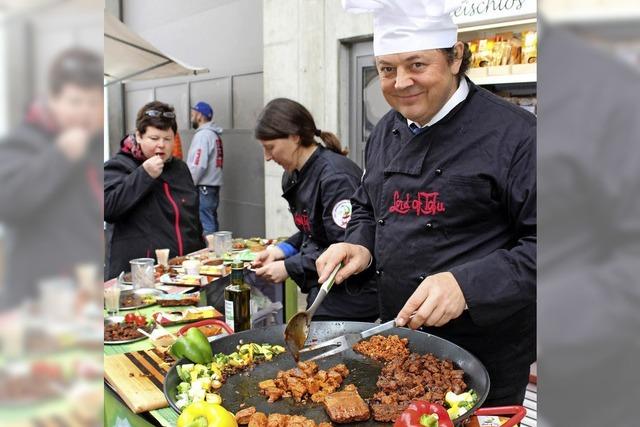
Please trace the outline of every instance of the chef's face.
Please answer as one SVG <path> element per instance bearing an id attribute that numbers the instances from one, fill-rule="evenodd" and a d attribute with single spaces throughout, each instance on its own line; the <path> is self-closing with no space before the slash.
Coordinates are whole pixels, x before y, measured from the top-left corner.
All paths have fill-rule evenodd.
<path id="1" fill-rule="evenodd" d="M 291 172 L 295 170 L 297 165 L 300 143 L 299 145 L 300 136 L 288 136 L 290 137 L 271 140 L 260 140 L 260 144 L 262 145 L 264 152 L 264 157 L 267 162 L 272 160 L 284 168 L 286 171 Z"/>
<path id="2" fill-rule="evenodd" d="M 426 124 L 444 105 L 457 89 L 457 74 L 460 68 L 463 49 L 462 43 L 458 42 L 455 46 L 457 58 L 449 65 L 445 52 L 435 49 L 386 55 L 376 57 L 376 65 L 379 73 L 382 92 L 387 102 L 405 117 L 422 125 Z"/>
<path id="3" fill-rule="evenodd" d="M 136 138 L 141 147 L 142 151 L 146 158 L 150 158 L 155 155 L 159 155 L 163 160 L 165 162 L 171 158 L 172 154 L 175 134 L 171 128 L 167 130 L 162 130 L 148 125 L 144 134 L 136 133 Z"/>

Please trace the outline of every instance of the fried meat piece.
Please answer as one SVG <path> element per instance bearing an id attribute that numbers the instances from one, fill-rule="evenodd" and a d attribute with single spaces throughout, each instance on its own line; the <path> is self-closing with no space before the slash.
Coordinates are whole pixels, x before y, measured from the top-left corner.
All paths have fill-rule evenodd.
<path id="1" fill-rule="evenodd" d="M 268 420 L 267 427 L 287 427 L 288 415 L 278 414 L 271 414 L 268 416 Z"/>
<path id="2" fill-rule="evenodd" d="M 262 390 L 264 390 L 268 389 L 272 387 L 276 387 L 274 380 L 270 379 L 268 380 L 262 381 L 258 383 L 258 387 Z"/>
<path id="3" fill-rule="evenodd" d="M 287 423 L 287 427 L 316 427 L 316 423 L 312 420 L 310 420 L 303 416 L 302 416 L 293 415 L 288 418 Z"/>
<path id="4" fill-rule="evenodd" d="M 343 389 L 343 391 L 353 391 L 357 392 L 357 389 L 355 385 L 353 384 L 347 384 Z"/>
<path id="5" fill-rule="evenodd" d="M 316 422 L 303 416 L 297 415 L 287 415 L 274 413 L 267 416 L 258 412 L 252 416 L 249 427 L 331 427 L 331 423 L 320 423 L 320 426 L 317 426 Z M 250 424 L 255 421 L 255 426 Z"/>
<path id="6" fill-rule="evenodd" d="M 279 388 L 275 387 L 270 387 L 267 389 L 262 391 L 262 393 L 266 395 L 268 398 L 268 402 L 272 403 L 284 397 L 285 391 Z"/>
<path id="7" fill-rule="evenodd" d="M 249 421 L 248 426 L 249 427 L 268 427 L 268 418 L 265 414 L 260 412 L 256 412 L 256 413 L 252 415 Z"/>
<path id="8" fill-rule="evenodd" d="M 370 411 L 368 406 L 356 391 L 343 391 L 337 392 L 327 395 L 323 402 L 326 413 L 333 422 L 340 423 L 350 423 L 354 422 L 365 421 L 370 418 Z"/>
<path id="9" fill-rule="evenodd" d="M 236 413 L 235 416 L 237 423 L 242 425 L 247 424 L 248 424 L 251 418 L 256 412 L 256 408 L 252 406 L 241 410 Z"/>
<path id="10" fill-rule="evenodd" d="M 400 415 L 408 406 L 410 402 L 407 402 L 403 404 L 371 404 L 371 410 L 373 413 L 373 417 L 376 421 L 381 422 L 394 422 Z"/>
<path id="11" fill-rule="evenodd" d="M 278 371 L 276 378 L 262 381 L 258 385 L 262 394 L 268 397 L 270 403 L 285 397 L 293 397 L 296 402 L 303 402 L 310 398 L 314 402 L 322 402 L 327 395 L 336 391 L 341 385 L 345 378 L 349 373 L 348 368 L 343 364 L 339 364 L 330 368 L 326 371 L 322 370 L 318 370 L 317 364 L 313 362 L 299 362 L 296 368 L 285 371 Z"/>
<path id="12" fill-rule="evenodd" d="M 332 371 L 334 371 L 338 373 L 343 377 L 344 377 L 348 376 L 350 372 L 346 365 L 342 364 L 339 364 L 329 369 Z"/>

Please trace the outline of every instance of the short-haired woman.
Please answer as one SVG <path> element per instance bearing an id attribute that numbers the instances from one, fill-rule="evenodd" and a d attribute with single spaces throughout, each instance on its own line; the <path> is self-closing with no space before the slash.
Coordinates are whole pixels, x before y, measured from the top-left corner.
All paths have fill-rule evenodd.
<path id="1" fill-rule="evenodd" d="M 170 248 L 170 256 L 181 256 L 204 247 L 198 211 L 198 193 L 193 183 L 188 167 L 183 161 L 172 157 L 173 145 L 177 127 L 174 109 L 165 103 L 154 101 L 142 107 L 137 114 L 135 135 L 130 135 L 121 140 L 121 150 L 104 165 L 104 184 L 105 220 L 108 224 L 108 238 L 105 279 L 116 277 L 120 272 L 129 270 L 129 260 L 141 257 L 153 257 L 157 248 Z"/>

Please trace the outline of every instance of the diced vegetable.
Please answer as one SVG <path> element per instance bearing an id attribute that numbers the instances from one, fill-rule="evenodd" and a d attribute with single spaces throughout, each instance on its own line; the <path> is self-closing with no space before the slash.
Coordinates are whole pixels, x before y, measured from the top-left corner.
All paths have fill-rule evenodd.
<path id="1" fill-rule="evenodd" d="M 478 399 L 477 395 L 475 391 L 471 389 L 471 390 L 460 394 L 456 394 L 450 391 L 446 393 L 445 397 L 445 401 L 449 407 L 447 411 L 451 419 L 454 419 L 464 414 L 474 406 Z"/>
<path id="2" fill-rule="evenodd" d="M 227 368 L 243 368 L 257 362 L 272 360 L 273 356 L 286 352 L 285 348 L 281 346 L 266 344 L 247 343 L 238 345 L 236 351 L 230 354 L 219 353 L 212 356 L 211 363 L 200 364 L 196 363 L 191 363 L 180 365 L 176 368 L 178 375 L 183 382 L 178 385 L 176 405 L 181 408 L 193 402 L 205 401 L 215 403 L 219 396 L 215 391 L 222 387 L 223 373 Z"/>
<path id="3" fill-rule="evenodd" d="M 215 393 L 207 393 L 205 399 L 206 402 L 217 404 L 221 404 L 222 402 L 222 398 L 219 394 Z"/>

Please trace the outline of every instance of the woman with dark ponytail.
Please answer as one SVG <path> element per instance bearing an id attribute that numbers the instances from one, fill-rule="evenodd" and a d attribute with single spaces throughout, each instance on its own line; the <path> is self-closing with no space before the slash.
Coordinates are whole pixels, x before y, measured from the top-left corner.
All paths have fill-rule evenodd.
<path id="1" fill-rule="evenodd" d="M 282 282 L 291 276 L 303 293 L 307 293 L 307 306 L 312 303 L 319 290 L 318 277 L 314 262 L 328 246 L 344 240 L 344 232 L 351 215 L 351 205 L 350 198 L 359 184 L 363 172 L 356 164 L 346 157 L 347 152 L 333 133 L 318 129 L 311 114 L 304 106 L 290 99 L 278 98 L 269 102 L 259 116 L 255 130 L 255 136 L 262 146 L 266 161 L 273 160 L 284 168 L 282 183 L 283 196 L 287 202 L 298 232 L 285 241 L 258 254 L 254 265 L 257 269 L 257 275 L 275 283 Z M 346 281 L 345 286 L 334 286 L 314 316 L 314 320 L 348 320 L 371 321 L 378 319 L 378 303 L 376 287 L 369 270 Z"/>

